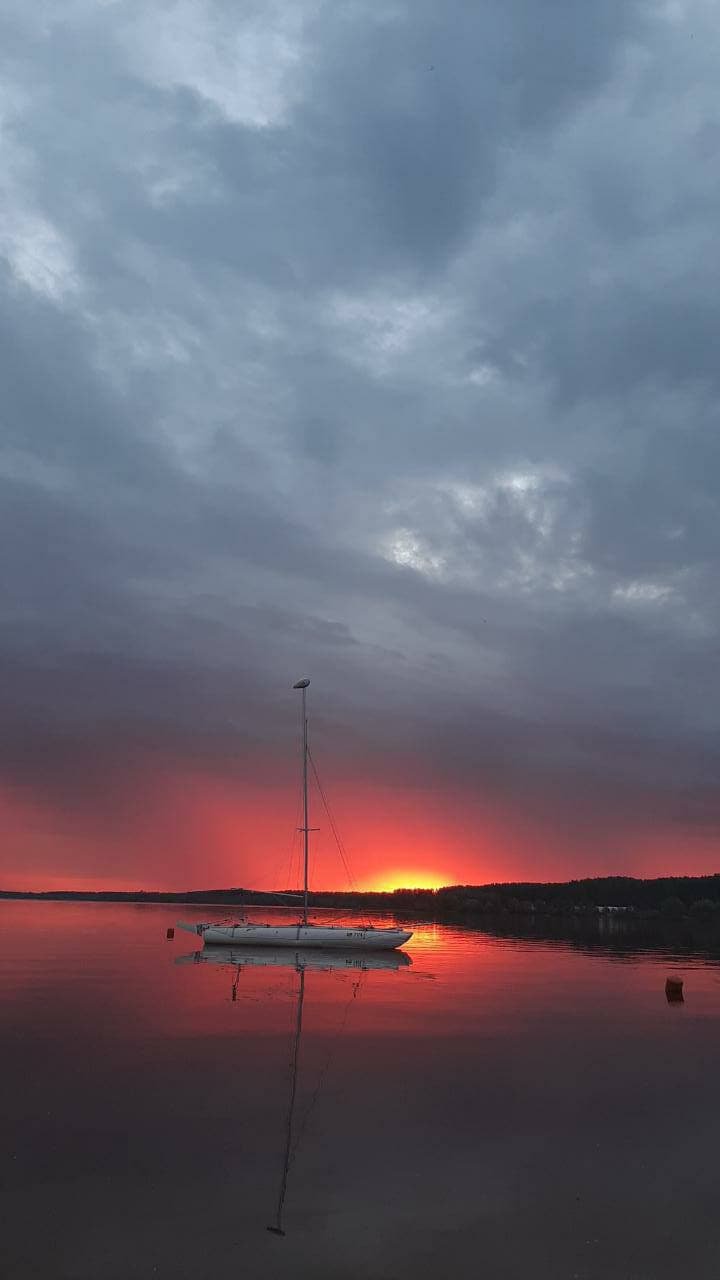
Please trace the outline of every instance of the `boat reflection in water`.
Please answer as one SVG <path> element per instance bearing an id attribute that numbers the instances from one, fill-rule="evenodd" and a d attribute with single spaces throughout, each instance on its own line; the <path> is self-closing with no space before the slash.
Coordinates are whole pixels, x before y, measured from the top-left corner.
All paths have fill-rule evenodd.
<path id="1" fill-rule="evenodd" d="M 236 1002 L 239 980 L 245 968 L 278 967 L 296 970 L 298 977 L 297 1000 L 282 1169 L 274 1222 L 266 1227 L 273 1235 L 284 1236 L 283 1216 L 290 1169 L 298 1147 L 294 1129 L 305 992 L 306 971 L 345 971 L 358 975 L 351 995 L 356 996 L 365 973 L 378 970 L 397 971 L 412 966 L 411 956 L 400 951 L 371 952 L 331 951 L 324 949 L 300 949 L 293 951 L 287 947 L 270 948 L 265 946 L 253 948 L 244 945 L 240 947 L 213 947 L 177 957 L 174 963 L 188 965 L 206 964 L 223 965 L 235 970 L 232 982 L 232 1000 Z"/>
<path id="2" fill-rule="evenodd" d="M 356 952 L 306 948 L 295 950 L 285 946 L 276 948 L 264 946 L 255 948 L 244 945 L 236 948 L 216 946 L 176 957 L 175 964 L 217 964 L 243 967 L 275 967 L 294 968 L 299 972 L 306 969 L 327 971 L 334 970 L 358 971 L 383 970 L 398 970 L 412 965 L 410 954 L 400 951 Z"/>

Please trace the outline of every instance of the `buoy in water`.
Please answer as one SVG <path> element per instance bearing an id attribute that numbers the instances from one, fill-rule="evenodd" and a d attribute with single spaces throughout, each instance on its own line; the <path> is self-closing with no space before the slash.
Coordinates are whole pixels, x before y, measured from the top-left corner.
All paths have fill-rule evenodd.
<path id="1" fill-rule="evenodd" d="M 683 980 L 667 977 L 665 988 L 667 1002 L 684 1002 L 683 987 Z"/>
<path id="2" fill-rule="evenodd" d="M 166 933 L 166 939 L 170 940 L 174 939 L 174 935 L 175 931 L 173 927 L 168 927 Z"/>

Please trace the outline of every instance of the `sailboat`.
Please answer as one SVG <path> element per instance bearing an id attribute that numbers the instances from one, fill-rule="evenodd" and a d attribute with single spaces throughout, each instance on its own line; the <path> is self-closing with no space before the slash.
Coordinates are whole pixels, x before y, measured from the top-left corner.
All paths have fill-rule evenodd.
<path id="1" fill-rule="evenodd" d="M 248 922 L 246 918 L 236 923 L 190 923 L 178 922 L 178 927 L 201 936 L 205 944 L 235 947 L 240 946 L 299 947 L 380 951 L 399 948 L 413 936 L 411 931 L 394 928 L 376 928 L 371 925 L 354 926 L 342 925 L 317 925 L 308 920 L 309 817 L 308 776 L 308 725 L 306 700 L 310 679 L 301 679 L 292 688 L 302 692 L 302 741 L 303 839 L 304 866 L 303 905 L 301 917 L 295 924 L 282 925 Z"/>

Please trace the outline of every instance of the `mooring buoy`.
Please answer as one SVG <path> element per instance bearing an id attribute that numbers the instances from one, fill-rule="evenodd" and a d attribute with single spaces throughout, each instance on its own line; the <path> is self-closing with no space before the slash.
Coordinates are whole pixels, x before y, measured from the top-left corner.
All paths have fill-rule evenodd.
<path id="1" fill-rule="evenodd" d="M 669 1002 L 684 1002 L 683 985 L 683 980 L 667 977 L 665 987 L 666 997 Z"/>

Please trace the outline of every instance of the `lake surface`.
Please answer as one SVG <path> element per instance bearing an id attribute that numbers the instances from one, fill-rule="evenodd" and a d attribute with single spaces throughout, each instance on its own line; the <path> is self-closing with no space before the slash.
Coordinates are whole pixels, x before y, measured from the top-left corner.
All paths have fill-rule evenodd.
<path id="1" fill-rule="evenodd" d="M 166 906 L 3 902 L 0 970 L 1 1172 L 0 1274 L 3 1280 L 115 1280 L 228 1276 L 337 1280 L 422 1280 L 440 1275 L 595 1280 L 710 1279 L 720 1272 L 719 1154 L 720 964 L 712 959 L 490 937 L 478 931 L 420 924 L 403 958 L 376 969 L 351 956 L 326 969 L 253 952 L 243 966 L 192 958 L 196 940 L 189 934 L 164 935 L 177 918 L 208 919 L 208 911 Z M 668 973 L 685 978 L 685 1003 L 667 1004 L 664 985 Z M 286 1235 L 275 1235 L 287 1151 L 290 1158 L 279 1222 Z"/>

